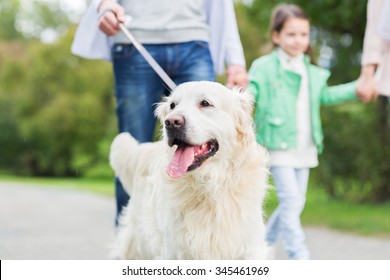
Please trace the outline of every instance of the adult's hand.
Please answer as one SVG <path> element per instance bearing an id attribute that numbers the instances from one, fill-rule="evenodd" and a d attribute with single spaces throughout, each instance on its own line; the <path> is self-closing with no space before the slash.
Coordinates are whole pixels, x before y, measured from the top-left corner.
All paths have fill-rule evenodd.
<path id="1" fill-rule="evenodd" d="M 244 66 L 232 64 L 228 66 L 226 71 L 227 79 L 226 86 L 231 87 L 235 86 L 246 87 L 248 83 L 248 78 L 246 70 Z"/>
<path id="2" fill-rule="evenodd" d="M 377 95 L 376 83 L 374 75 L 375 71 L 375 66 L 373 65 L 368 65 L 363 67 L 357 83 L 356 94 L 359 98 L 361 100 L 366 103 L 370 102 L 376 98 L 378 94 Z"/>
<path id="3" fill-rule="evenodd" d="M 106 35 L 110 36 L 114 35 L 120 31 L 120 26 L 119 28 L 118 22 L 125 22 L 125 11 L 123 7 L 115 2 L 108 0 L 103 0 L 100 4 L 98 9 L 99 15 L 99 19 L 98 23 L 99 29 L 105 33 Z"/>

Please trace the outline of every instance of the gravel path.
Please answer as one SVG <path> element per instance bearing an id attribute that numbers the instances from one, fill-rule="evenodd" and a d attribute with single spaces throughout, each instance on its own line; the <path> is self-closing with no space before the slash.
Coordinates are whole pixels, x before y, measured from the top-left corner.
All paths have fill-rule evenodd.
<path id="1" fill-rule="evenodd" d="M 0 259 L 22 259 L 38 259 L 87 260 L 107 259 L 110 244 L 114 237 L 114 199 L 93 193 L 59 188 L 42 187 L 38 185 L 0 182 Z M 326 229 L 307 227 L 305 231 L 307 236 L 307 242 L 313 259 L 351 260 L 366 259 L 377 259 L 390 260 L 390 239 L 371 238 L 348 234 Z M 276 259 L 287 259 L 280 242 L 275 253 Z"/>

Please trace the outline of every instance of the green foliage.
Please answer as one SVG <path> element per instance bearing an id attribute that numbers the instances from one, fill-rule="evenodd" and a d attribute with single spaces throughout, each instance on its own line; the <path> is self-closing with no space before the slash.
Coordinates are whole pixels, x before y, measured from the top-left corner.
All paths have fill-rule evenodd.
<path id="1" fill-rule="evenodd" d="M 28 19 L 41 29 L 50 28 L 58 28 L 62 26 L 69 26 L 70 22 L 68 17 L 61 9 L 59 1 L 45 2 L 47 3 L 35 1 L 33 8 L 25 13 L 24 17 L 28 18 Z"/>
<path id="2" fill-rule="evenodd" d="M 19 46 L 20 53 L 10 58 L 5 59 L 14 51 L 13 45 L 1 44 L 5 51 L 0 58 L 2 62 L 0 80 L 6 82 L 0 84 L 0 106 L 5 109 L 0 111 L 0 131 L 7 131 L 0 138 L 0 154 L 6 155 L 0 159 L 0 166 L 13 169 L 24 174 L 60 176 L 73 176 L 82 175 L 91 167 L 107 161 L 108 145 L 104 145 L 105 151 L 101 151 L 102 143 L 108 143 L 107 138 L 112 139 L 115 133 L 113 99 L 112 75 L 109 63 L 83 60 L 69 53 L 72 33 L 68 35 L 54 45 L 43 45 L 38 42 L 31 41 L 28 45 Z"/>
<path id="3" fill-rule="evenodd" d="M 271 49 L 271 45 L 269 42 L 268 34 L 263 27 L 267 26 L 268 22 L 263 25 L 252 20 L 247 14 L 253 10 L 242 4 L 236 4 L 236 14 L 240 36 L 242 43 L 244 47 L 244 52 L 246 60 L 247 67 L 249 68 L 252 62 L 262 54 L 263 54 Z"/>
<path id="4" fill-rule="evenodd" d="M 21 39 L 22 35 L 15 29 L 16 16 L 19 10 L 20 5 L 20 1 L 18 0 L 8 0 L 6 1 L 1 1 L 0 4 L 0 39 L 7 40 Z"/>
<path id="5" fill-rule="evenodd" d="M 341 106 L 325 108 L 323 115 L 323 121 L 324 125 L 326 150 L 320 159 L 321 165 L 317 171 L 317 175 L 330 195 L 336 198 L 351 201 L 363 202 L 370 201 L 385 201 L 389 199 L 389 178 L 390 174 L 389 153 L 389 143 L 386 141 L 381 141 L 380 137 L 384 132 L 388 140 L 390 136 L 389 130 L 385 131 L 379 126 L 378 115 L 378 109 L 379 101 L 368 105 L 358 104 L 339 105 Z"/>

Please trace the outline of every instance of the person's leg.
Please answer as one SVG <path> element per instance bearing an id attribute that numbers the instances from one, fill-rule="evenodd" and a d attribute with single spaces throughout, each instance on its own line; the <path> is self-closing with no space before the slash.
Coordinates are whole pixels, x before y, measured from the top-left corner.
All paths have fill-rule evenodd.
<path id="1" fill-rule="evenodd" d="M 285 167 L 272 167 L 271 170 L 275 184 L 278 198 L 279 200 L 279 209 L 278 224 L 280 232 L 284 240 L 284 246 L 290 259 L 309 259 L 309 252 L 304 242 L 305 238 L 305 235 L 302 228 L 300 220 L 300 215 L 303 208 L 304 201 L 301 194 L 300 187 L 298 183 L 296 169 Z"/>
<path id="2" fill-rule="evenodd" d="M 268 219 L 266 226 L 266 238 L 267 242 L 270 246 L 274 246 L 278 239 L 280 235 L 280 216 L 281 210 L 280 201 L 278 205 L 276 208 Z M 278 178 L 278 176 L 282 176 L 286 179 L 284 180 L 291 180 L 294 178 L 286 178 L 288 176 L 292 176 L 292 172 L 284 172 L 283 174 L 283 168 L 281 167 L 272 166 L 270 169 L 272 177 L 274 179 L 275 187 L 276 191 L 278 186 L 275 181 L 279 181 L 282 180 Z"/>
<path id="3" fill-rule="evenodd" d="M 304 208 L 306 200 L 306 196 L 308 184 L 310 169 L 308 168 L 302 168 L 300 169 L 296 169 L 296 174 L 297 182 L 299 190 L 301 197 L 301 207 L 300 214 L 301 214 Z"/>
<path id="4" fill-rule="evenodd" d="M 113 58 L 113 66 L 115 81 L 115 95 L 117 104 L 116 109 L 118 121 L 119 132 L 129 132 L 135 139 L 141 143 L 152 141 L 154 133 L 156 121 L 154 114 L 154 108 L 156 103 L 160 101 L 164 88 L 163 84 L 157 75 L 138 52 L 132 45 L 115 45 L 112 50 Z M 118 178 L 115 178 L 115 188 L 117 208 L 116 224 L 118 223 L 118 219 L 123 207 L 127 205 L 129 197 Z"/>
<path id="5" fill-rule="evenodd" d="M 276 209 L 272 212 L 271 216 L 268 219 L 266 225 L 266 240 L 269 246 L 274 246 L 278 239 L 280 234 L 280 218 L 279 220 L 280 212 L 280 206 L 278 205 Z"/>
<path id="6" fill-rule="evenodd" d="M 115 94 L 117 102 L 117 110 L 119 129 L 120 132 L 129 132 L 139 143 L 149 142 L 153 140 L 156 121 L 154 115 L 155 103 L 160 102 L 164 87 L 162 81 L 145 60 L 132 45 L 117 45 L 113 47 L 113 62 L 115 77 Z M 157 61 L 158 49 L 150 52 Z"/>

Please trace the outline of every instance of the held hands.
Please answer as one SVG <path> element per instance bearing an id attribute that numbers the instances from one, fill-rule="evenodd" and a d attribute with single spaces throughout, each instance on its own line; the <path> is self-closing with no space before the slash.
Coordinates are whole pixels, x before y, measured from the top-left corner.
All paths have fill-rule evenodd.
<path id="1" fill-rule="evenodd" d="M 230 87 L 236 86 L 245 87 L 248 83 L 248 79 L 246 70 L 244 66 L 232 64 L 228 65 L 226 73 L 227 77 L 226 87 Z"/>
<path id="2" fill-rule="evenodd" d="M 375 65 L 367 65 L 363 67 L 357 83 L 356 94 L 359 98 L 359 99 L 365 103 L 367 103 L 375 99 L 378 95 L 376 87 L 376 83 L 374 75 L 375 71 Z"/>
<path id="3" fill-rule="evenodd" d="M 99 29 L 105 33 L 106 35 L 110 36 L 114 35 L 119 32 L 120 28 L 117 22 L 125 22 L 125 11 L 123 7 L 115 2 L 108 0 L 102 0 L 98 9 L 99 15 L 99 19 L 98 23 Z"/>

